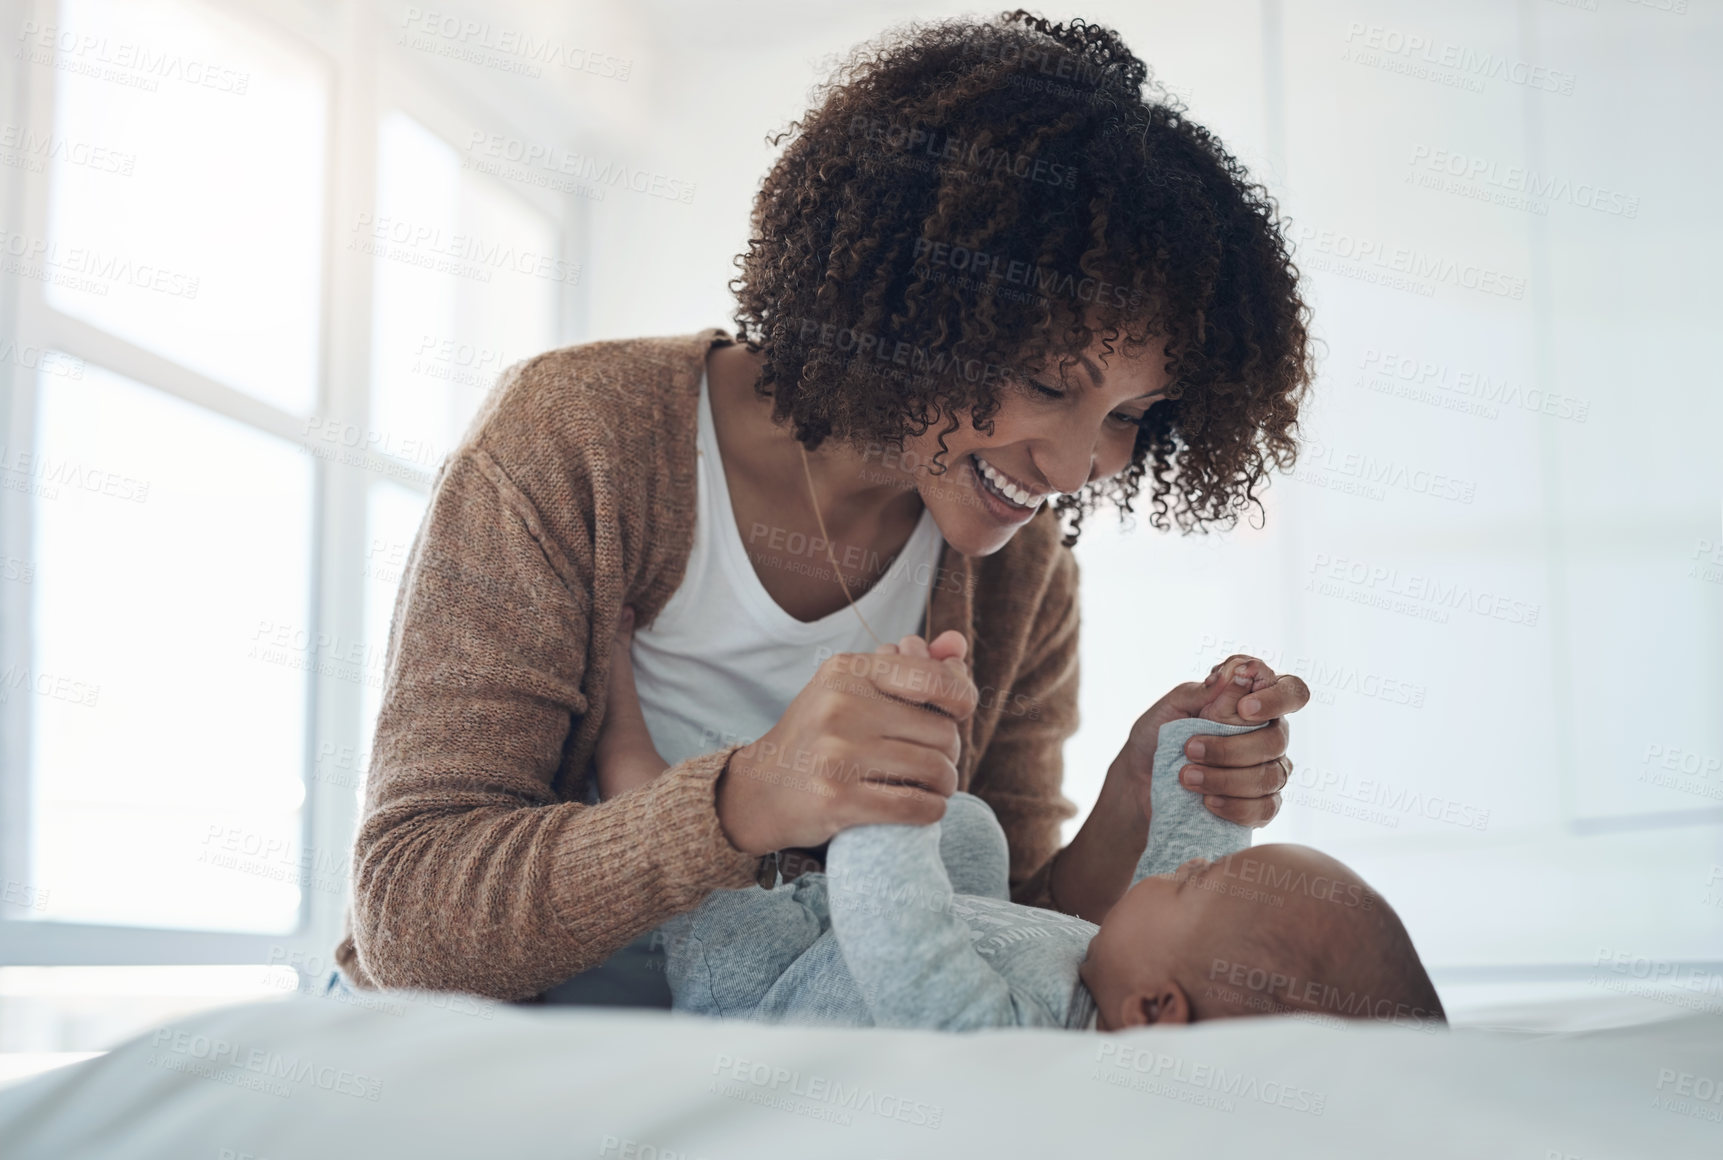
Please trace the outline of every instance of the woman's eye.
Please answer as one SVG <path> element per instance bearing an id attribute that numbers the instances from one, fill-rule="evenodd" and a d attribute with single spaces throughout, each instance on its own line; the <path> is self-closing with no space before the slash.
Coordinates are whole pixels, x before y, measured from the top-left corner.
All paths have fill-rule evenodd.
<path id="1" fill-rule="evenodd" d="M 1131 416 L 1118 413 L 1114 413 L 1109 417 L 1124 425 L 1141 426 L 1146 419 L 1146 414 L 1141 416 Z"/>
<path id="2" fill-rule="evenodd" d="M 1044 396 L 1053 399 L 1062 399 L 1064 396 L 1062 392 L 1052 389 L 1032 380 L 1025 380 L 1037 391 Z"/>

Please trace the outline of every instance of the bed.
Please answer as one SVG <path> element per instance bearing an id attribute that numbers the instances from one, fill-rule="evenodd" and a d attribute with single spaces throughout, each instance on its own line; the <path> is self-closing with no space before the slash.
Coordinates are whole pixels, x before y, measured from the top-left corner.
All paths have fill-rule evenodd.
<path id="1" fill-rule="evenodd" d="M 1382 1157 L 1665 1158 L 1723 1156 L 1723 1016 L 1690 1015 L 1570 1032 L 1461 1026 L 1432 1033 L 1395 1026 L 1292 1019 L 1243 1019 L 1109 1035 L 1023 1030 L 971 1034 L 761 1026 L 643 1010 L 525 1007 L 407 994 L 336 998 L 303 997 L 220 1009 L 159 1027 L 107 1053 L 0 1090 L 0 1152 L 8 1159 L 330 1160 L 334 1158 L 744 1160 L 769 1155 L 878 1158 L 952 1156 Z"/>

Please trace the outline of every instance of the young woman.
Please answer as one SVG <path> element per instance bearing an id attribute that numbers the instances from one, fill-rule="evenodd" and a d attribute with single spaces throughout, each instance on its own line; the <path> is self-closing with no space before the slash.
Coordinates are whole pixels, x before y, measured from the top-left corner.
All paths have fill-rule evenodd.
<path id="1" fill-rule="evenodd" d="M 1061 746 L 1076 726 L 1078 604 L 1074 544 L 1084 516 L 1105 500 L 1130 511 L 1146 476 L 1154 527 L 1236 522 L 1271 465 L 1292 466 L 1297 410 L 1310 381 L 1306 315 L 1271 202 L 1216 140 L 1158 92 L 1143 96 L 1148 71 L 1112 31 L 1080 22 L 1057 26 L 1018 10 L 995 21 L 912 26 L 859 49 L 832 79 L 762 186 L 736 289 L 738 330 L 570 346 L 511 367 L 442 471 L 394 610 L 383 703 L 355 853 L 355 899 L 338 959 L 348 981 L 524 999 L 543 994 L 721 888 L 773 880 L 778 851 L 815 849 L 844 827 L 873 822 L 932 823 L 958 788 L 987 800 L 1008 834 L 1013 897 L 1098 921 L 1127 886 L 1147 836 L 1146 787 L 1155 727 L 1201 707 L 1195 683 L 1172 690 L 1132 724 L 1082 831 L 1061 850 Z M 1185 781 L 1215 814 L 1252 826 L 1272 819 L 1289 770 L 1285 718 L 1309 699 L 1303 681 L 1271 674 L 1240 712 L 1272 726 L 1190 749 Z M 626 606 L 639 619 L 632 649 L 643 708 L 669 770 L 646 785 L 600 804 L 590 782 L 617 626 Z M 933 644 L 880 661 L 875 644 L 912 633 Z M 1099 617 L 1168 616 L 1167 610 L 1119 606 Z"/>

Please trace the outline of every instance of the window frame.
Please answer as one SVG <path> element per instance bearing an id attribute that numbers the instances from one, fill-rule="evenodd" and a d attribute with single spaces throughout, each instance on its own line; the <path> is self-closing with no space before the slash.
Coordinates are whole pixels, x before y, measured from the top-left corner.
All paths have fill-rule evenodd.
<path id="1" fill-rule="evenodd" d="M 373 313 L 372 257 L 345 247 L 350 224 L 375 207 L 380 125 L 391 110 L 410 115 L 459 150 L 480 123 L 533 139 L 566 143 L 571 133 L 550 131 L 555 114 L 475 84 L 438 60 L 414 61 L 410 52 L 392 49 L 383 14 L 359 0 L 336 0 L 323 21 L 289 0 L 253 0 L 221 11 L 265 37 L 284 39 L 320 59 L 328 85 L 316 389 L 310 412 L 298 415 L 52 308 L 34 280 L 0 276 L 0 321 L 19 344 L 66 354 L 312 452 L 311 631 L 364 640 L 365 580 L 356 562 L 364 559 L 369 488 L 383 479 L 429 495 L 433 472 L 378 449 L 363 467 L 318 456 L 317 420 L 368 429 Z M 302 890 L 297 925 L 288 933 L 180 929 L 36 919 L 23 903 L 0 899 L 0 966 L 235 964 L 277 962 L 331 966 L 348 899 L 322 891 Z M 317 754 L 360 750 L 362 690 L 358 684 L 307 670 L 302 839 L 304 850 L 350 850 L 358 819 L 352 788 L 317 781 Z M 0 881 L 30 882 L 30 699 L 13 697 L 0 707 Z M 14 359 L 0 364 L 0 447 L 33 451 L 39 375 Z M 0 225 L 25 236 L 47 236 L 49 174 L 0 169 Z M 18 124 L 52 125 L 57 72 L 8 56 L 0 60 L 0 91 L 13 93 Z M 31 590 L 24 584 L 0 584 L 0 670 L 32 659 Z M 583 260 L 585 208 L 572 196 L 508 186 L 552 222 L 563 260 Z M 29 559 L 34 500 L 11 489 L 0 489 L 0 558 Z M 584 286 L 552 286 L 558 335 L 573 336 L 583 329 Z M 52 24 L 58 0 L 0 0 L 0 15 Z"/>

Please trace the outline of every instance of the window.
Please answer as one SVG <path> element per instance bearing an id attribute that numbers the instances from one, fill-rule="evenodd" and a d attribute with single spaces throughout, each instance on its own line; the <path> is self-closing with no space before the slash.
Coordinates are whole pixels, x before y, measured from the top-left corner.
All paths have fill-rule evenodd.
<path id="1" fill-rule="evenodd" d="M 580 264 L 567 256 L 576 212 L 564 197 L 465 168 L 457 146 L 479 128 L 453 109 L 498 107 L 435 75 L 425 54 L 391 49 L 367 5 L 331 4 L 319 23 L 295 5 L 220 6 L 200 0 L 68 0 L 35 5 L 19 36 L 23 104 L 5 131 L 19 188 L 0 223 L 17 293 L 1 298 L 0 525 L 0 1029 L 0 1051 L 90 1051 L 135 1028 L 110 1013 L 118 996 L 160 995 L 162 1011 L 285 991 L 283 970 L 326 970 L 350 889 L 348 857 L 382 685 L 390 613 L 435 472 L 506 365 L 563 343 Z M 530 132 L 490 113 L 484 131 Z"/>

